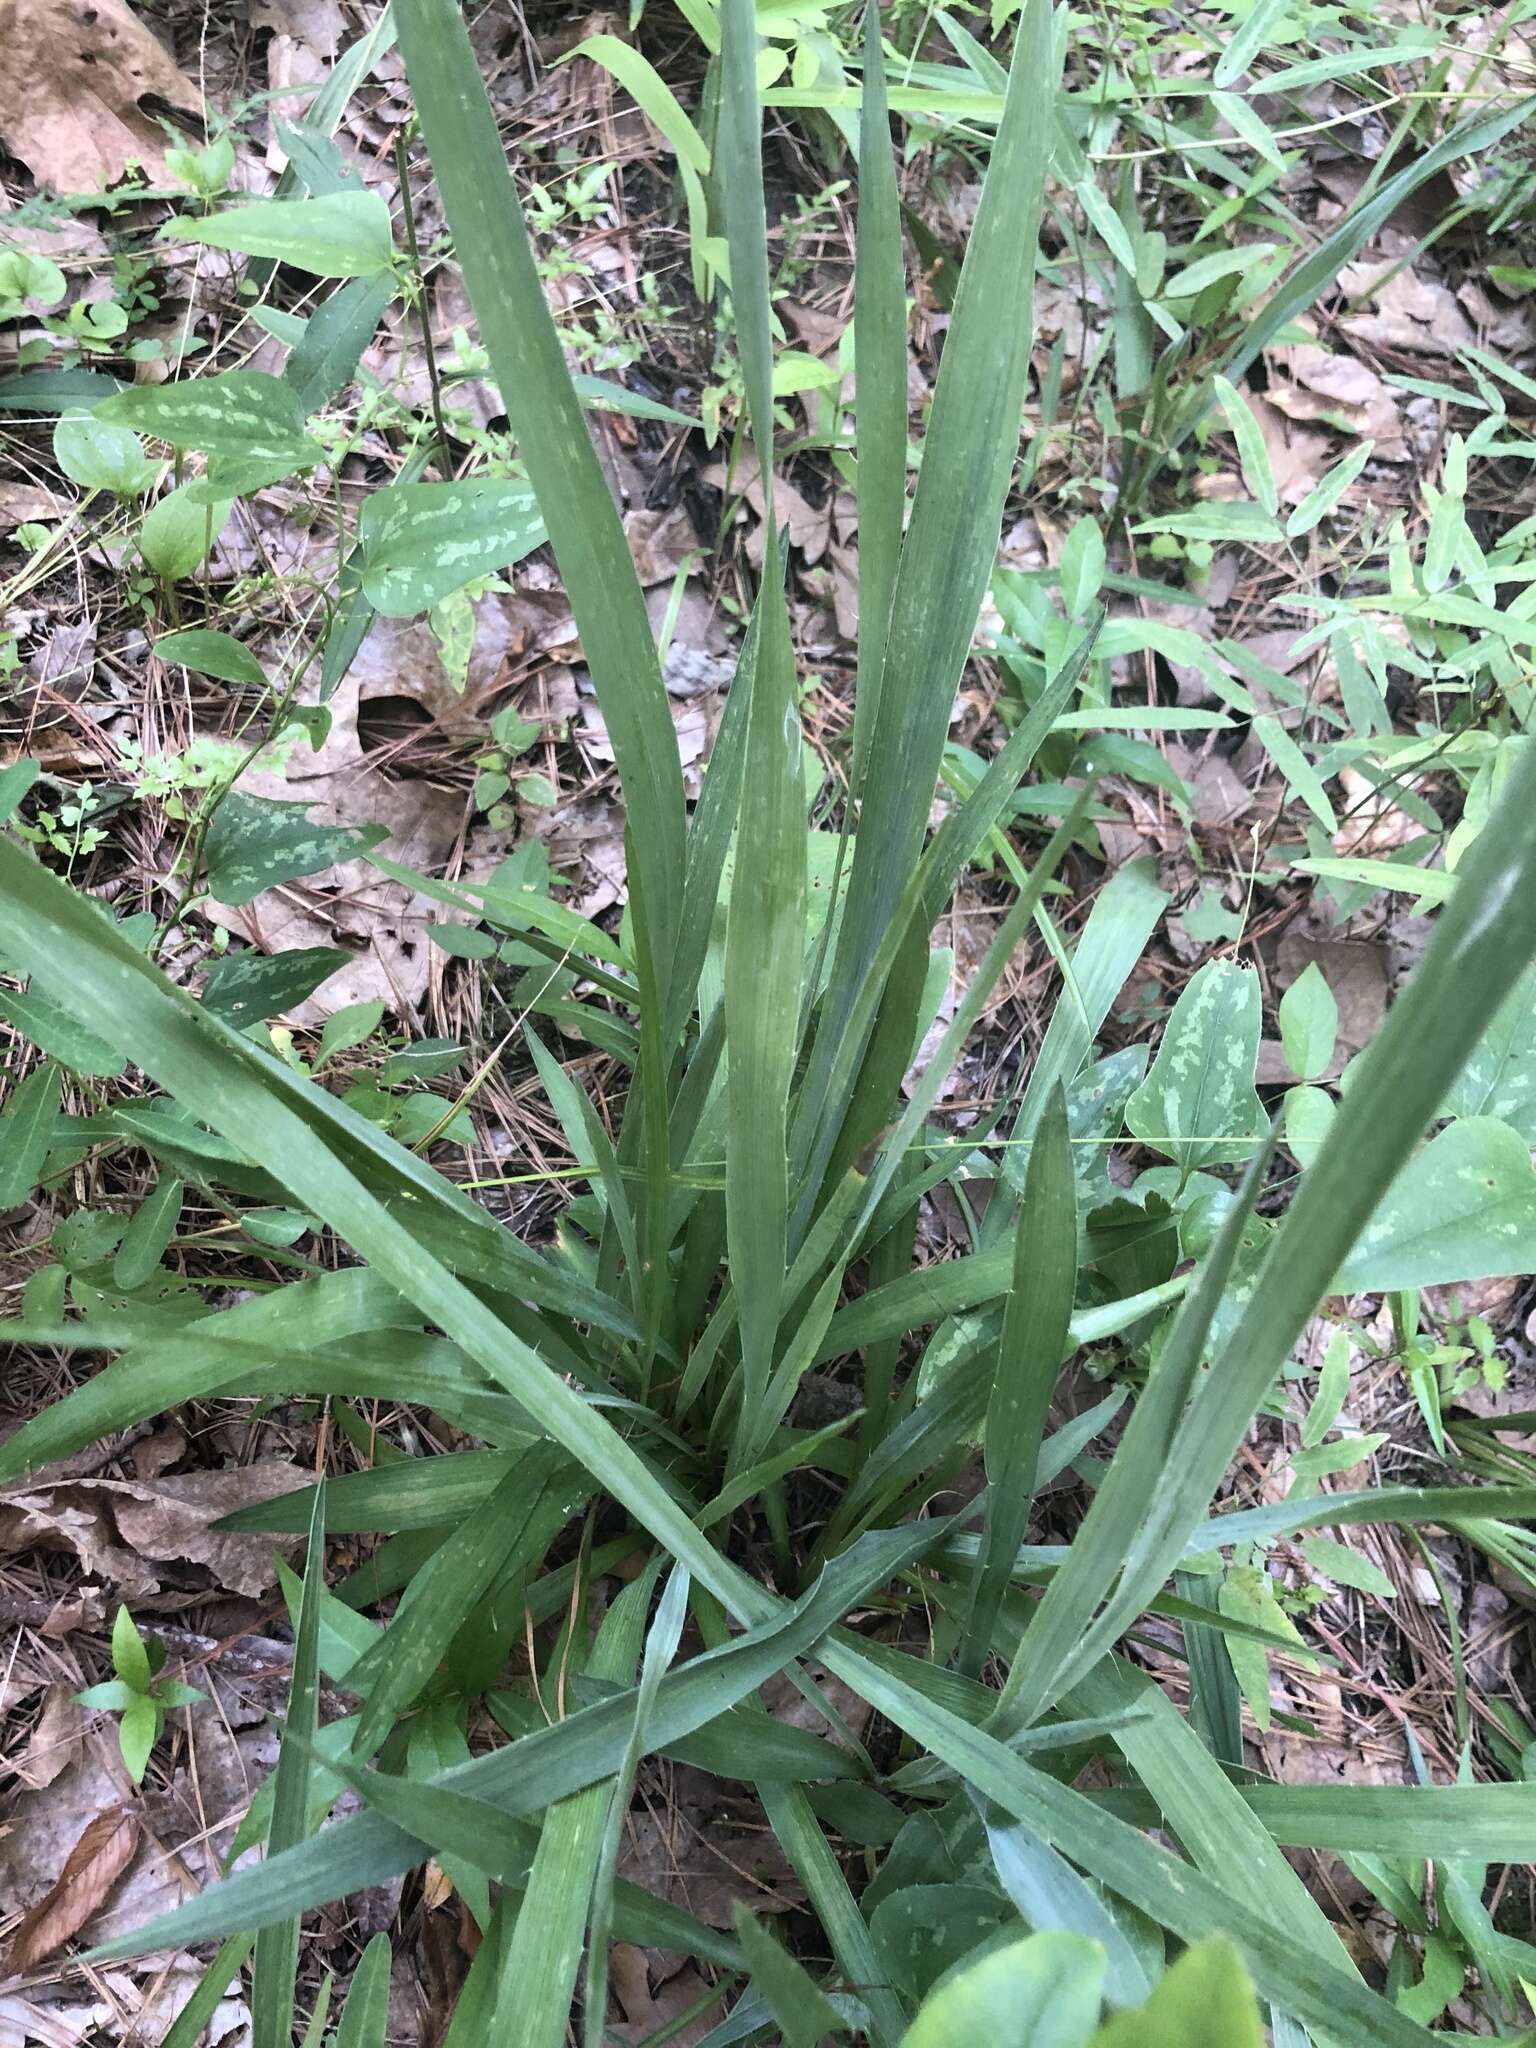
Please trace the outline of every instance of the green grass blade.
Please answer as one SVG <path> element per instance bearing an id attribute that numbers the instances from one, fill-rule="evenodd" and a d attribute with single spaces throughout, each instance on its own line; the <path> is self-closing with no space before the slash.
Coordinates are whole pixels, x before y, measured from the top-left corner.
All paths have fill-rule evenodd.
<path id="1" fill-rule="evenodd" d="M 782 1947 L 743 1900 L 736 1901 L 732 1919 L 749 1965 L 753 1983 L 766 2001 L 780 2029 L 785 2048 L 817 2048 L 829 2032 L 844 2033 L 845 2021 L 803 1966 Z M 774 1821 L 775 1833 L 783 1840 L 783 1829 Z M 838 1883 L 844 1882 L 838 1870 Z"/>
<path id="2" fill-rule="evenodd" d="M 563 2048 L 588 1917 L 589 1904 L 603 1846 L 606 1812 L 612 1789 L 600 1780 L 553 1804 L 546 1812 L 526 1890 L 504 1957 L 498 1996 L 498 2013 L 504 2023 L 515 2019 L 519 2042 L 530 2048 Z M 600 1625 L 590 1667 L 596 1677 L 626 1680 L 639 1657 L 653 1572 L 648 1572 L 621 1592 Z"/>
<path id="3" fill-rule="evenodd" d="M 994 1622 L 1011 1576 L 1015 1556 L 1026 1531 L 1049 1404 L 1068 1338 L 1077 1277 L 1077 1201 L 1065 1096 L 1059 1084 L 1041 1120 L 1031 1154 L 1016 1237 L 1013 1282 L 1004 1313 L 986 1422 L 986 1519 L 961 1657 L 961 1671 L 977 1676 L 990 1647 Z"/>
<path id="4" fill-rule="evenodd" d="M 866 790 L 826 1014 L 818 1033 L 815 1096 L 825 1079 L 918 854 L 947 733 L 952 702 L 993 566 L 1005 497 L 1017 456 L 1019 427 L 1032 338 L 1032 302 L 1038 226 L 1051 139 L 1056 57 L 1049 0 L 1028 0 L 1020 20 L 1003 113 L 966 257 L 935 392 L 917 492 L 892 596 L 889 642 L 901 657 L 888 665 L 879 688 L 877 720 L 870 733 Z"/>
<path id="5" fill-rule="evenodd" d="M 524 1023 L 524 1034 L 550 1101 L 577 1162 L 591 1162 L 627 1263 L 630 1287 L 637 1316 L 643 1313 L 641 1294 L 643 1272 L 634 1215 L 615 1148 L 587 1094 L 573 1083 L 563 1067 L 550 1053 L 528 1023 Z"/>
<path id="6" fill-rule="evenodd" d="M 728 1055 L 726 1213 L 732 1281 L 737 1298 L 743 1357 L 743 1390 L 732 1469 L 743 1461 L 772 1368 L 787 1261 L 789 1197 L 787 1119 L 798 1032 L 804 963 L 806 830 L 798 720 L 794 716 L 794 666 L 782 591 L 766 585 L 759 604 L 763 614 L 746 745 L 746 768 L 726 938 L 725 1008 Z"/>
<path id="7" fill-rule="evenodd" d="M 222 1944 L 192 1996 L 182 2008 L 163 2038 L 160 2048 L 197 2048 L 220 2003 L 237 1977 L 254 1943 L 254 1936 L 239 1934 L 231 1937 Z"/>
<path id="8" fill-rule="evenodd" d="M 660 1683 L 676 1655 L 688 1610 L 689 1576 L 684 1568 L 672 1572 L 646 1637 L 635 1701 L 634 1720 L 624 1757 L 609 1794 L 597 1862 L 588 1935 L 588 1964 L 583 1998 L 584 2018 L 583 2038 L 587 2048 L 601 2048 L 607 2006 L 609 1947 L 613 1929 L 617 1863 L 639 1763 L 648 1748 L 650 1717 Z"/>
<path id="9" fill-rule="evenodd" d="M 1296 1942 L 1293 1935 L 1234 1897 L 1230 1889 L 1164 1851 L 1076 1791 L 1045 1775 L 997 1740 L 859 1655 L 828 1644 L 823 1659 L 881 1713 L 961 1774 L 977 1791 L 1128 1902 L 1187 1943 L 1210 1933 L 1225 1933 L 1240 1947 L 1261 1992 L 1324 2036 L 1384 2048 L 1424 2048 L 1435 2038 L 1341 1968 Z"/>
<path id="10" fill-rule="evenodd" d="M 521 1402 L 534 1422 L 557 1440 L 676 1557 L 736 1611 L 744 1595 L 761 1613 L 760 1594 L 716 1554 L 645 1459 L 424 1247 L 420 1229 L 389 1213 L 336 1156 L 325 1134 L 351 1128 L 339 1105 L 320 1088 L 301 1088 L 303 1116 L 282 1097 L 269 1064 L 161 976 L 95 909 L 13 844 L 0 840 L 0 892 L 8 906 L 7 950 L 75 1005 L 97 1015 L 150 1074 L 188 1110 L 233 1137 L 281 1176 L 304 1208 L 330 1222 L 371 1264 L 376 1276 L 408 1299 Z"/>
<path id="11" fill-rule="evenodd" d="M 886 1075 L 870 1090 L 871 1069 L 881 1063 L 878 1045 L 865 1048 L 873 1027 L 877 1039 L 886 1022 L 882 1011 L 911 968 L 919 982 L 926 971 L 926 933 L 944 911 L 967 863 L 994 826 L 1076 688 L 1098 628 L 1075 649 L 989 767 L 974 791 L 947 816 L 907 883 L 895 916 L 882 937 L 862 990 L 855 999 L 839 1044 L 829 1052 L 830 1041 L 818 1036 L 811 1070 L 799 1098 L 792 1137 L 792 1157 L 804 1180 L 796 1226 L 803 1227 L 830 1163 L 833 1175 L 856 1155 L 887 1118 L 895 1083 L 908 1064 L 911 1039 L 900 1011 L 893 1021 L 900 1026 Z"/>
<path id="12" fill-rule="evenodd" d="M 725 862 L 739 810 L 750 707 L 757 656 L 760 610 L 755 607 L 742 646 L 688 835 L 687 866 L 680 936 L 662 1041 L 669 1048 L 675 1046 L 694 1007 L 720 897 Z M 682 1156 L 674 1141 L 674 1156 Z"/>
<path id="13" fill-rule="evenodd" d="M 757 86 L 757 29 L 752 0 L 724 0 L 722 15 L 723 106 L 718 160 L 730 244 L 733 311 L 751 424 L 766 496 L 765 557 L 745 747 L 745 764 L 725 954 L 728 1121 L 726 1191 L 727 1236 L 742 1344 L 742 1390 L 730 1463 L 733 1473 L 751 1460 L 753 1436 L 772 1368 L 786 1267 L 789 1211 L 787 1120 L 799 1028 L 805 945 L 806 816 L 793 656 L 773 511 L 772 339 Z"/>
<path id="14" fill-rule="evenodd" d="M 1003 1177 L 1021 1190 L 1027 1165 L 1027 1144 L 1054 1085 L 1070 1083 L 1087 1057 L 1110 1006 L 1132 972 L 1170 898 L 1157 884 L 1152 864 L 1135 861 L 1117 870 L 1097 897 L 1072 956 L 1071 976 L 1054 1010 L 1003 1153 Z M 997 1224 L 983 1227 L 984 1242 L 1000 1235 L 1006 1212 L 1001 1213 Z"/>
<path id="15" fill-rule="evenodd" d="M 265 1850 L 269 1861 L 301 1844 L 307 1835 L 310 1773 L 309 1751 L 314 1739 L 318 1711 L 320 1591 L 324 1582 L 324 1486 L 317 1489 L 311 1517 L 284 1732 L 273 1782 L 271 1819 Z M 254 2048 L 291 2048 L 295 1982 L 298 1963 L 300 1923 L 297 1915 L 264 1926 L 256 1933 L 251 1996 Z"/>
<path id="16" fill-rule="evenodd" d="M 1021 1721 L 1049 1702 L 1063 1678 L 1082 1673 L 1168 1576 L 1219 1484 L 1241 1438 L 1333 1275 L 1436 1113 L 1456 1074 L 1536 949 L 1536 759 L 1524 761 L 1462 867 L 1454 899 L 1441 914 L 1419 968 L 1361 1062 L 1322 1150 L 1297 1190 L 1237 1325 L 1193 1393 L 1175 1435 L 1167 1436 L 1164 1421 L 1145 1431 L 1135 1416 L 1110 1471 L 1126 1460 L 1128 1496 L 1140 1495 L 1134 1537 L 1111 1554 L 1089 1547 L 1115 1593 L 1087 1632 L 1080 1619 L 1098 1603 L 1078 1604 L 1075 1640 L 1065 1640 L 1068 1573 L 1059 1574 L 1042 1604 L 1011 1683 Z M 1035 1639 L 1052 1599 L 1064 1664 Z M 1084 1525 L 1086 1534 L 1112 1485 L 1106 1480 Z"/>
<path id="17" fill-rule="evenodd" d="M 348 1672 L 349 1689 L 365 1698 L 354 1747 L 360 1755 L 373 1751 L 429 1681 L 453 1639 L 501 1573 L 522 1561 L 534 1565 L 583 1502 L 587 1488 L 562 1451 L 548 1441 L 539 1443 L 515 1463 L 480 1510 L 466 1518 L 416 1575 L 382 1639 Z"/>
<path id="18" fill-rule="evenodd" d="M 399 41 L 466 285 L 494 375 L 553 546 L 614 750 L 632 833 L 631 885 L 643 892 L 652 952 L 649 995 L 664 991 L 676 942 L 684 873 L 684 797 L 678 749 L 645 606 L 618 514 L 597 460 L 545 298 L 525 223 L 462 16 L 451 0 L 396 0 Z"/>
<path id="19" fill-rule="evenodd" d="M 386 2048 L 389 1991 L 392 1954 L 388 1935 L 380 1933 L 371 1939 L 353 1976 L 335 2037 L 334 2048 Z"/>
<path id="20" fill-rule="evenodd" d="M 44 1060 L 12 1094 L 6 1114 L 0 1120 L 0 1207 L 15 1207 L 27 1199 L 40 1178 L 57 1123 L 59 1092 L 59 1071 L 52 1061 Z"/>
<path id="21" fill-rule="evenodd" d="M 652 1747 L 663 1749 L 710 1723 L 823 1639 L 845 1613 L 944 1538 L 948 1525 L 938 1521 L 866 1537 L 828 1567 L 811 1592 L 791 1608 L 748 1582 L 731 1590 L 766 1620 L 749 1633 L 668 1673 L 658 1687 L 648 1729 Z M 269 1923 L 377 1881 L 422 1860 L 423 1846 L 413 1835 L 372 1815 L 348 1817 L 268 1866 L 240 1873 L 146 1927 L 103 1947 L 97 1954 L 125 1954 L 220 1936 L 232 1930 Z M 447 1773 L 433 1782 L 491 1803 L 516 1819 L 617 1771 L 634 1724 L 635 1694 L 628 1690 Z M 750 1738 L 737 1743 L 737 1766 L 750 1777 L 754 1762 Z"/>
<path id="22" fill-rule="evenodd" d="M 860 790 L 878 710 L 892 600 L 902 545 L 906 497 L 907 405 L 906 291 L 899 206 L 887 106 L 879 4 L 868 0 L 864 26 L 863 104 L 860 117 L 854 337 L 859 557 L 858 643 L 852 769 L 852 789 Z"/>
<path id="23" fill-rule="evenodd" d="M 1143 1531 L 1149 1498 L 1162 1483 L 1163 1464 L 1189 1400 L 1215 1314 L 1226 1288 L 1274 1146 L 1274 1134 L 1258 1151 L 1154 1365 L 1122 1440 L 1066 1559 L 1032 1615 L 996 1708 L 999 1725 L 1011 1729 L 1029 1725 L 1053 1696 L 1065 1673 L 1084 1673 L 1102 1656 L 1131 1617 L 1128 1594 L 1110 1600 L 1125 1559 Z"/>

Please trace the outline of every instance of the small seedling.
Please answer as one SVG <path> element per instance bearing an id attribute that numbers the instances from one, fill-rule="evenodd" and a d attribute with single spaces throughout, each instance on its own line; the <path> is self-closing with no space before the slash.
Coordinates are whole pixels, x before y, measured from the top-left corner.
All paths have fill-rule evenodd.
<path id="1" fill-rule="evenodd" d="M 120 1715 L 119 1740 L 123 1760 L 135 1784 L 142 1782 L 148 1759 L 162 1731 L 167 1711 L 200 1703 L 206 1695 L 179 1680 L 159 1678 L 166 1654 L 164 1645 L 158 1638 L 142 1636 L 126 1607 L 119 1607 L 112 1634 L 112 1659 L 115 1678 L 85 1689 L 75 1697 L 80 1705 Z"/>

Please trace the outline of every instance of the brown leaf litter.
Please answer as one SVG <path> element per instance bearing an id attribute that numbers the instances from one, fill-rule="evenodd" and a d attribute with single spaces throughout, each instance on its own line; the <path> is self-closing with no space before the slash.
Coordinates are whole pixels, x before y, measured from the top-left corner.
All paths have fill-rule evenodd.
<path id="1" fill-rule="evenodd" d="M 150 110 L 154 102 L 187 118 L 194 136 L 202 131 L 203 103 L 199 89 L 121 0 L 0 0 L 0 139 L 43 185 L 61 193 L 99 191 L 120 181 L 131 164 L 140 163 L 154 184 L 166 179 L 165 132 Z"/>
<path id="2" fill-rule="evenodd" d="M 166 1475 L 150 1480 L 83 1478 L 13 1488 L 0 1495 L 0 1554 L 44 1549 L 75 1554 L 87 1572 L 105 1577 L 122 1597 L 139 1601 L 159 1593 L 166 1576 L 160 1567 L 192 1564 L 204 1567 L 222 1589 L 252 1598 L 267 1592 L 275 1580 L 275 1555 L 293 1548 L 295 1539 L 218 1532 L 210 1525 L 236 1509 L 309 1485 L 312 1476 L 300 1467 L 275 1459 L 219 1471 Z"/>
<path id="3" fill-rule="evenodd" d="M 59 1949 L 93 1918 L 135 1856 L 141 1825 L 135 1808 L 125 1803 L 98 1816 L 82 1832 L 56 1881 L 28 1913 L 14 1933 L 5 1961 L 9 1973 L 20 1975 Z"/>

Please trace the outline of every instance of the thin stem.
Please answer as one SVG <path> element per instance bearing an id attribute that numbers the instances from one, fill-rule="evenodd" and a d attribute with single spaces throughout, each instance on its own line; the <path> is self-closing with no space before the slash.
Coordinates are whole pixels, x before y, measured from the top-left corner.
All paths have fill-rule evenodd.
<path id="1" fill-rule="evenodd" d="M 406 240 L 414 281 L 414 295 L 421 332 L 431 394 L 431 407 L 438 445 L 439 466 L 445 478 L 451 475 L 450 441 L 444 415 L 441 378 L 435 350 L 412 199 L 408 159 L 410 128 L 405 128 L 396 134 L 394 150 Z"/>

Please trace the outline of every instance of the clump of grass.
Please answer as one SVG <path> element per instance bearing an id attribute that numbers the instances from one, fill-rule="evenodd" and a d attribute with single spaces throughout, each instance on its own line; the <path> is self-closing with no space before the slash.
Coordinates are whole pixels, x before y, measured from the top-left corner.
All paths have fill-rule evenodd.
<path id="1" fill-rule="evenodd" d="M 262 1390 L 425 1403 L 488 1449 L 390 1466 L 243 1519 L 309 1529 L 289 1712 L 267 1820 L 267 1858 L 104 1953 L 227 1937 L 209 1982 L 237 1967 L 252 1934 L 257 2041 L 289 2043 L 301 1914 L 435 1855 L 484 1925 L 449 2041 L 603 2039 L 608 1936 L 689 1954 L 741 1998 L 713 2041 L 851 2033 L 890 2048 L 974 2039 L 999 2010 L 1019 2041 L 1182 2041 L 1193 2014 L 1225 2013 L 1223 2041 L 1258 2043 L 1262 2000 L 1278 2041 L 1423 2042 L 1426 2030 L 1367 1985 L 1281 1851 L 1291 1845 L 1479 1861 L 1525 1853 L 1530 1804 L 1517 1787 L 1312 1792 L 1249 1784 L 1120 1652 L 1149 1609 L 1189 1628 L 1270 1642 L 1263 1628 L 1168 1592 L 1190 1555 L 1338 1516 L 1332 1496 L 1210 1524 L 1208 1506 L 1299 1334 L 1536 946 L 1536 758 L 1468 853 L 1431 945 L 1258 1261 L 1248 1229 L 1273 1142 L 1201 1134 L 1211 1163 L 1253 1154 L 1211 1244 L 1172 1277 L 1125 1294 L 1100 1266 L 1087 1220 L 1079 1071 L 1145 925 L 1123 907 L 1079 951 L 970 1256 L 927 1273 L 914 1258 L 913 1214 L 954 1161 L 928 1122 L 943 1085 L 1083 822 L 1089 777 L 1021 878 L 994 940 L 910 1098 L 900 1088 L 925 1025 L 930 933 L 1082 683 L 1090 626 L 973 789 L 929 832 L 953 699 L 992 572 L 1030 361 L 1032 284 L 1060 61 L 1049 5 L 1028 0 L 947 337 L 910 519 L 906 519 L 904 281 L 877 22 L 871 11 L 861 122 L 856 404 L 862 593 L 853 782 L 830 917 L 811 918 L 795 670 L 774 516 L 773 349 L 752 5 L 724 0 L 715 186 L 723 201 L 730 316 L 766 497 L 765 569 L 716 750 L 691 817 L 644 601 L 581 415 L 467 37 L 450 0 L 397 0 L 401 47 L 482 338 L 574 611 L 627 804 L 631 940 L 621 955 L 573 919 L 563 936 L 635 1033 L 625 1113 L 615 1140 L 537 1038 L 530 1051 L 591 1188 L 584 1250 L 556 1258 L 518 1244 L 428 1164 L 172 984 L 101 911 L 11 840 L 0 840 L 7 959 L 362 1261 L 181 1327 L 13 1329 L 121 1355 L 3 1448 L 7 1477 L 194 1396 Z M 807 1970 L 745 1913 L 728 1936 L 616 1874 L 636 1771 L 654 1753 L 751 1783 L 822 1930 L 822 1960 Z M 1034 1493 L 1090 1440 L 1047 1423 L 1058 1372 L 1080 1344 L 1151 1328 L 1149 1370 L 1069 1548 L 1025 1547 Z M 323 1535 L 356 1527 L 439 1532 L 384 1626 L 327 1592 Z M 1216 981 L 1192 1000 L 1156 1090 L 1233 1062 Z M 808 1371 L 832 1359 L 859 1402 L 853 1417 L 803 1427 L 795 1399 Z M 1468 1518 L 1465 1494 L 1393 1491 L 1349 1511 L 1363 1519 Z M 954 1522 L 923 1511 L 982 1436 L 986 1489 Z M 485 1641 L 526 1614 L 548 1663 L 514 1684 Z M 805 1670 L 812 1654 L 874 1714 L 879 1737 L 855 1740 Z M 770 1718 L 758 1695 L 784 1673 L 824 1718 L 821 1736 Z M 375 1953 L 338 2038 L 383 2040 Z M 626 1580 L 588 1643 L 582 1593 L 624 1564 Z M 1093 1757 L 1110 1757 L 1127 1796 L 1105 1802 L 1074 1783 Z M 504 1742 L 471 1756 L 467 1716 L 485 1695 Z M 356 1703 L 346 1720 L 318 1726 L 320 1676 Z M 1523 1513 L 1531 1496 L 1493 1488 L 1475 1514 Z M 531 938 L 508 906 L 484 899 L 484 923 Z M 364 1810 L 317 1832 L 344 1786 Z M 934 1328 L 921 1374 L 904 1340 Z M 923 1653 L 901 1623 L 921 1608 Z"/>

